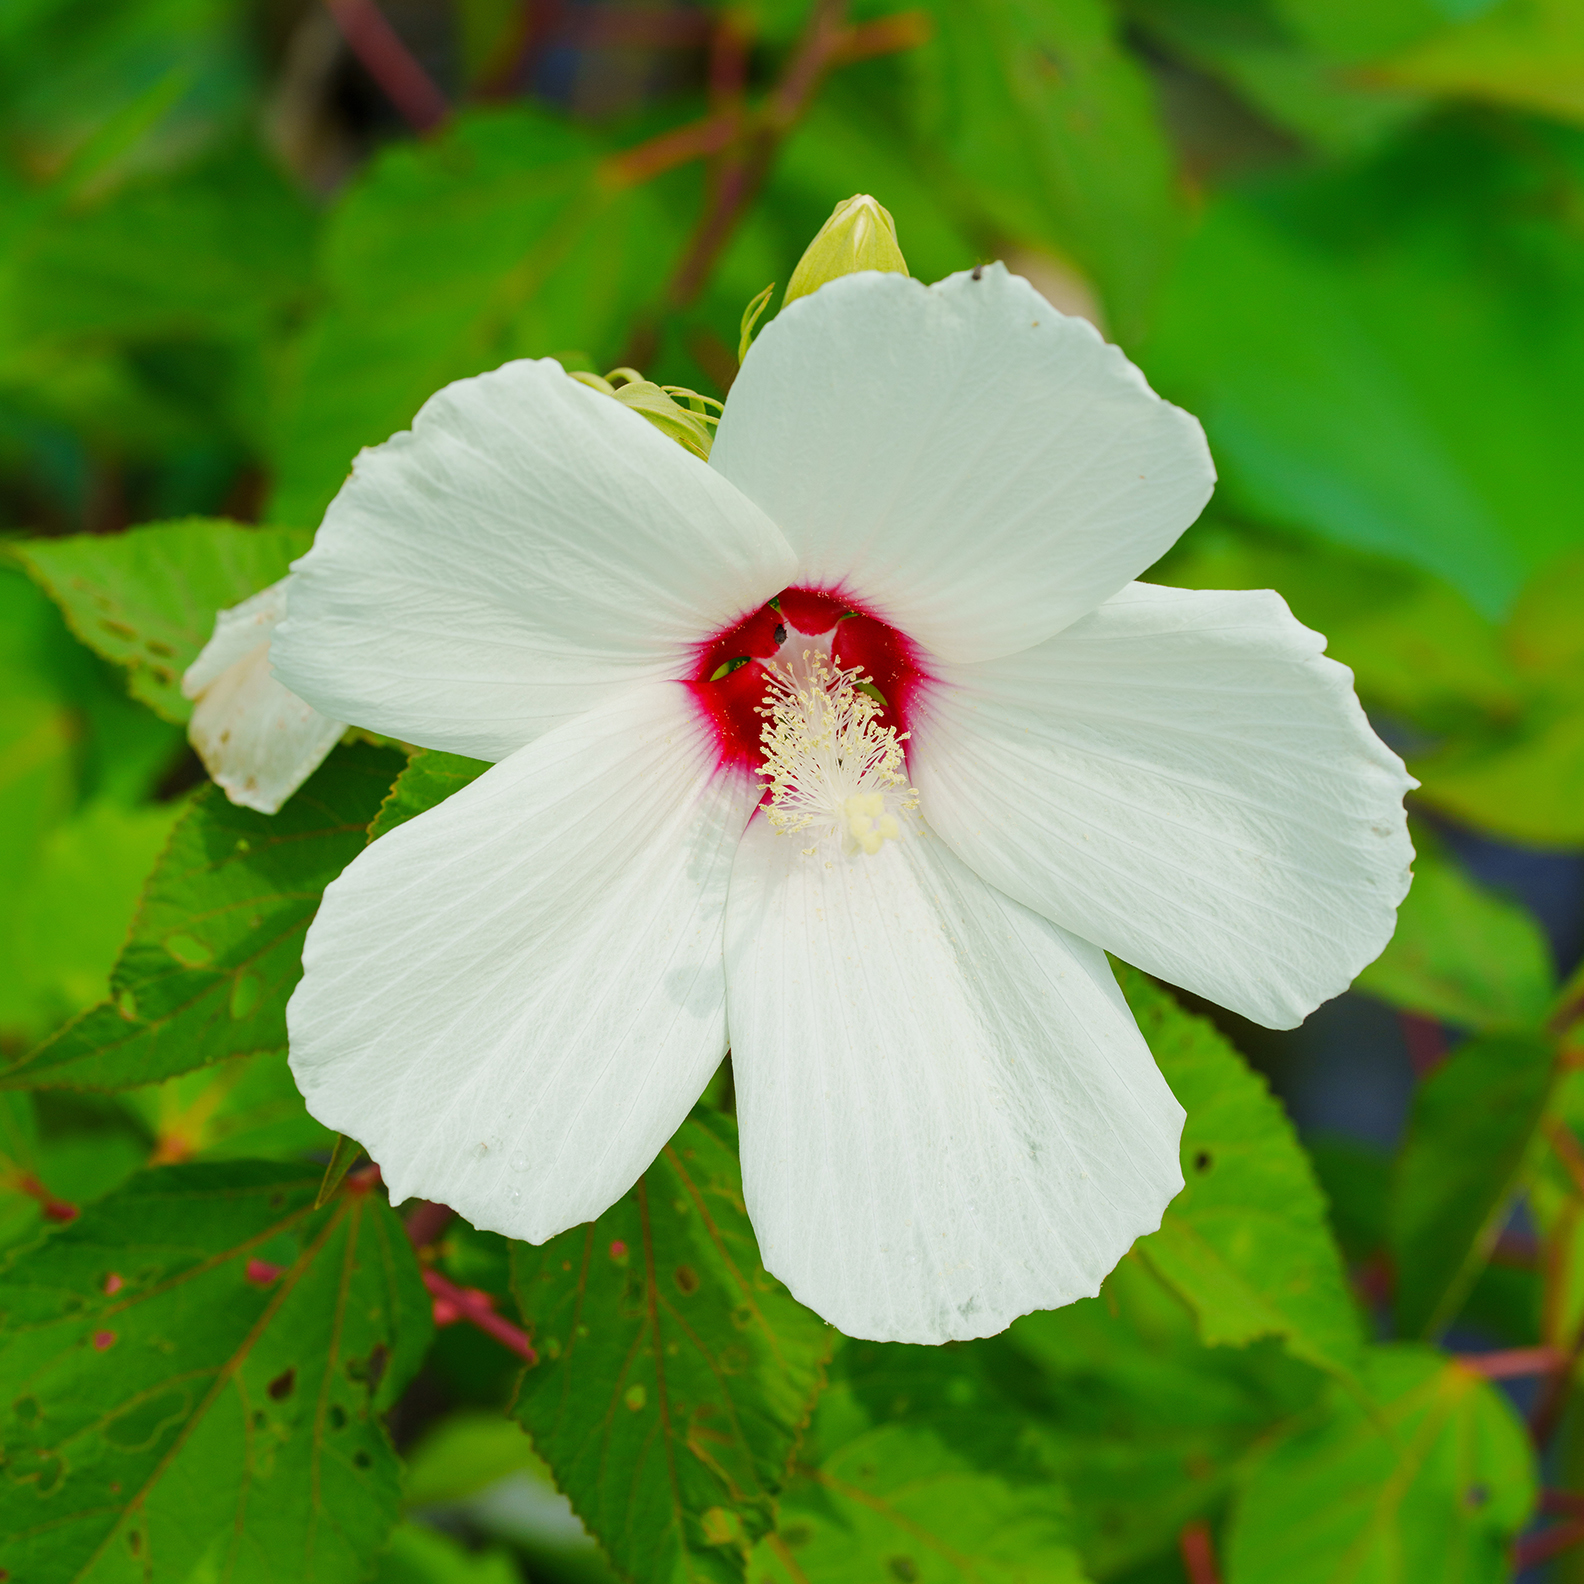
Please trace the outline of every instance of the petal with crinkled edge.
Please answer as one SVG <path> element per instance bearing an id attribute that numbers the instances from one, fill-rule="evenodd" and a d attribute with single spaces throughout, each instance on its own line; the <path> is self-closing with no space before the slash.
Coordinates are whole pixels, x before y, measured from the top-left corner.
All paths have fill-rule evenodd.
<path id="1" fill-rule="evenodd" d="M 441 804 L 375 841 L 329 888 L 305 943 L 304 976 L 288 1007 L 292 1071 L 314 1117 L 361 1142 L 379 1164 L 394 1201 L 417 1195 L 447 1203 L 479 1227 L 535 1242 L 598 1215 L 631 1186 L 686 1115 L 726 1051 L 721 927 L 732 853 L 758 794 L 745 776 L 715 772 L 714 746 L 682 684 L 645 684 L 537 740 Z"/>
<path id="2" fill-rule="evenodd" d="M 995 265 L 927 287 L 898 274 L 863 273 L 844 277 L 789 305 L 755 341 L 726 403 L 710 462 L 776 520 L 800 558 L 799 582 L 840 592 L 939 655 L 965 661 L 1009 654 L 1042 640 L 1102 603 L 1159 558 L 1201 511 L 1213 488 L 1214 471 L 1199 422 L 1153 394 L 1138 370 L 1085 321 L 1060 314 L 1024 280 Z"/>
<path id="3" fill-rule="evenodd" d="M 790 580 L 794 559 L 775 526 L 722 477 L 621 404 L 572 379 L 549 359 L 517 362 L 446 387 L 423 405 L 411 429 L 360 455 L 293 581 L 291 613 L 276 639 L 273 664 L 283 682 L 323 711 L 416 744 L 494 760 L 638 681 L 682 675 L 695 644 L 761 606 Z"/>
<path id="4" fill-rule="evenodd" d="M 1416 784 L 1369 726 L 1345 667 L 1323 656 L 1324 638 L 1301 625 L 1274 592 L 1192 591 L 1136 584 L 1086 619 L 1023 654 L 973 666 L 945 666 L 917 702 L 908 765 L 924 811 L 940 834 L 984 878 L 1058 923 L 1146 970 L 1270 1027 L 1291 1027 L 1347 985 L 1386 946 L 1411 875 L 1403 794 Z"/>
<path id="5" fill-rule="evenodd" d="M 188 737 L 210 775 L 233 803 L 272 815 L 318 767 L 344 732 L 344 723 L 326 718 L 273 679 L 269 662 L 271 636 L 286 612 L 289 576 L 217 615 L 213 636 L 183 676 L 182 693 L 196 702 L 188 730 Z"/>
<path id="6" fill-rule="evenodd" d="M 745 835 L 732 878 L 727 930 L 728 1003 L 746 1200 L 766 1265 L 803 1301 L 852 1337 L 931 1343 L 995 1334 L 1021 1313 L 1089 1297 L 1137 1237 L 1153 1230 L 1182 1183 L 1177 1148 L 1184 1114 L 1159 1073 L 1100 952 L 984 884 L 932 834 L 908 835 L 875 855 L 828 861 L 756 818 Z"/>

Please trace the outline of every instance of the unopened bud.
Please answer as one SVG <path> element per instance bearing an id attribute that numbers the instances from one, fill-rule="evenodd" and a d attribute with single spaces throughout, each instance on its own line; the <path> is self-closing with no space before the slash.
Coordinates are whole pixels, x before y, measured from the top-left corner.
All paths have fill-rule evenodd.
<path id="1" fill-rule="evenodd" d="M 898 244 L 894 222 L 888 211 L 869 195 L 857 195 L 838 204 L 797 264 L 784 294 L 783 305 L 813 292 L 826 283 L 841 276 L 863 270 L 909 274 Z"/>

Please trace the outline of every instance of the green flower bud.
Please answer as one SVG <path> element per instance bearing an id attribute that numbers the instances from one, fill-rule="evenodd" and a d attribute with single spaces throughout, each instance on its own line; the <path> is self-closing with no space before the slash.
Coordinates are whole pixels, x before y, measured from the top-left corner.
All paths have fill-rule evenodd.
<path id="1" fill-rule="evenodd" d="M 865 270 L 909 274 L 897 241 L 895 226 L 890 214 L 870 195 L 857 195 L 838 204 L 797 264 L 785 292 L 782 306 L 843 275 Z"/>

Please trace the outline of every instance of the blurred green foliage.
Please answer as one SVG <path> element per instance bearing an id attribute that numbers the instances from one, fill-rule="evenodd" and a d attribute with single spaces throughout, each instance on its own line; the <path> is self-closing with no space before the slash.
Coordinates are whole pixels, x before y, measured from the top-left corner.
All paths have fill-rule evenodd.
<path id="1" fill-rule="evenodd" d="M 1562 983 L 1539 921 L 1459 867 L 1447 822 L 1542 850 L 1584 847 L 1584 521 L 1573 477 L 1584 375 L 1584 4 L 1561 0 L 797 0 L 553 9 L 509 0 L 386 0 L 394 36 L 452 109 L 418 136 L 354 6 L 292 0 L 13 0 L 0 11 L 0 785 L 0 1309 L 0 1563 L 14 1579 L 366 1578 L 393 1584 L 627 1579 L 926 1584 L 1347 1584 L 1499 1581 L 1536 1506 L 1537 1448 L 1553 1443 L 1548 1478 L 1584 1489 L 1584 1417 L 1571 1386 L 1584 1326 L 1584 980 Z M 476 762 L 362 740 L 345 743 L 276 817 L 230 807 L 183 747 L 180 679 L 220 609 L 279 578 L 362 447 L 403 427 L 438 386 L 521 356 L 727 394 L 745 303 L 790 270 L 837 200 L 868 190 L 891 210 L 912 272 L 926 280 L 1003 256 L 1065 311 L 1088 314 L 1208 430 L 1223 482 L 1207 515 L 1150 575 L 1191 587 L 1276 588 L 1354 671 L 1361 697 L 1416 774 L 1417 879 L 1393 942 L 1358 989 L 1467 1039 L 1419 1085 L 1395 1156 L 1343 1137 L 1301 1138 L 1226 1035 L 1130 969 L 1122 985 L 1187 1116 L 1183 1195 L 1091 1300 L 1021 1320 L 1004 1337 L 934 1351 L 837 1337 L 760 1270 L 738 1184 L 726 1074 L 631 1197 L 538 1251 L 453 1223 L 409 1243 L 363 1171 L 311 1208 L 335 1141 L 306 1115 L 284 1065 L 284 1011 L 318 895 L 362 845 L 470 781 Z M 1499 1390 L 1448 1350 L 1448 1336 L 1532 1352 L 1509 1366 L 1541 1373 L 1531 1439 Z M 429 1303 L 424 1280 L 450 1282 L 535 1332 L 535 1363 Z"/>

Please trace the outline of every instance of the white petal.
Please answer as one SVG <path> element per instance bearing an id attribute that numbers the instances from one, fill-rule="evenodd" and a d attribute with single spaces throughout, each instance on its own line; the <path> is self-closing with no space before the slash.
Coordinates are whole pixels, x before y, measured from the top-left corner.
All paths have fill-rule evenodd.
<path id="1" fill-rule="evenodd" d="M 641 680 L 680 675 L 696 643 L 762 605 L 789 581 L 794 559 L 774 525 L 717 474 L 620 403 L 569 378 L 549 359 L 517 362 L 446 387 L 426 403 L 408 431 L 360 455 L 293 581 L 291 616 L 276 641 L 274 663 L 283 681 L 325 711 L 410 742 L 500 760 L 540 733 Z"/>
<path id="2" fill-rule="evenodd" d="M 218 612 L 215 618 L 213 634 L 183 676 L 182 692 L 187 699 L 197 699 L 221 674 L 253 652 L 261 642 L 267 642 L 286 614 L 288 585 L 293 581 L 289 575 L 232 607 Z"/>
<path id="3" fill-rule="evenodd" d="M 941 667 L 939 686 L 923 690 L 909 750 L 910 774 L 933 827 L 988 882 L 1138 966 L 1271 1027 L 1293 1027 L 1319 1003 L 1341 992 L 1390 938 L 1413 858 L 1401 799 L 1414 782 L 1369 727 L 1346 668 L 1323 656 L 1324 639 L 1299 624 L 1276 593 L 1186 591 L 1139 584 L 1033 651 L 981 665 Z"/>
<path id="4" fill-rule="evenodd" d="M 304 949 L 305 976 L 288 1007 L 292 1069 L 313 1116 L 366 1145 L 396 1200 L 417 1195 L 445 1202 L 480 1227 L 536 1242 L 597 1215 L 631 1186 L 686 1115 L 726 1051 L 721 927 L 732 852 L 757 795 L 744 777 L 713 772 L 714 745 L 680 684 L 647 684 L 544 736 L 438 806 L 376 841 L 329 887 Z"/>
<path id="5" fill-rule="evenodd" d="M 1200 513 L 1215 477 L 1200 425 L 1191 416 L 1155 397 L 1136 368 L 1085 321 L 1059 314 L 1025 281 L 997 265 L 927 287 L 900 275 L 867 273 L 844 277 L 789 305 L 759 337 L 731 391 L 710 461 L 776 520 L 800 558 L 799 583 L 840 590 L 939 655 L 965 661 L 1011 653 L 1043 639 L 1103 602 L 1155 561 Z"/>
<path id="6" fill-rule="evenodd" d="M 270 671 L 270 641 L 266 638 L 220 673 L 201 692 L 188 727 L 188 737 L 210 775 L 233 803 L 272 815 L 318 767 L 343 734 L 345 724 L 324 717 L 278 682 Z M 204 656 L 186 674 L 190 680 Z"/>
<path id="7" fill-rule="evenodd" d="M 873 856 L 827 862 L 756 818 L 745 835 L 732 879 L 727 928 L 728 997 L 745 1192 L 765 1263 L 799 1298 L 851 1336 L 930 1343 L 995 1334 L 1021 1313 L 1089 1296 L 1137 1237 L 1153 1230 L 1181 1183 L 1177 1146 L 1184 1114 L 1161 1077 L 1100 953 L 982 883 L 933 835 L 909 835 Z"/>

